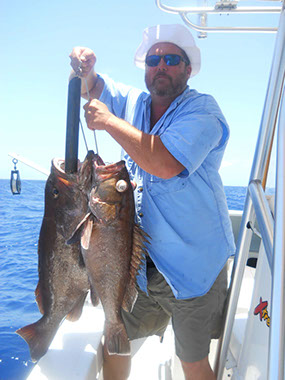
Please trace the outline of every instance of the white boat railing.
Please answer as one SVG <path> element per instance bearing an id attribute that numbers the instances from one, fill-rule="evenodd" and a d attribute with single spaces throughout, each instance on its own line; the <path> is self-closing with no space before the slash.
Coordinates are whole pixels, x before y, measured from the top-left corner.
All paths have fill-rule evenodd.
<path id="1" fill-rule="evenodd" d="M 276 339 L 283 342 L 285 337 L 284 330 L 284 313 L 281 313 L 281 305 L 285 302 L 280 300 L 280 294 L 276 294 L 276 289 L 280 289 L 281 285 L 279 275 L 283 279 L 285 267 L 280 265 L 276 267 L 275 260 L 281 261 L 280 257 L 285 257 L 285 251 L 281 249 L 277 245 L 284 241 L 284 222 L 277 235 L 277 220 L 275 217 L 274 226 L 274 244 L 272 244 L 271 219 L 269 215 L 270 211 L 262 211 L 262 206 L 265 196 L 263 191 L 261 185 L 266 174 L 267 163 L 270 157 L 272 143 L 278 114 L 280 107 L 281 97 L 284 86 L 285 64 L 285 12 L 284 6 L 280 16 L 280 21 L 277 36 L 270 78 L 266 96 L 262 119 L 251 172 L 248 189 L 237 247 L 231 285 L 229 301 L 223 336 L 221 340 L 219 363 L 217 373 L 220 380 L 224 368 L 230 340 L 244 269 L 246 264 L 251 236 L 251 232 L 246 228 L 248 221 L 253 220 L 255 214 L 259 226 L 260 226 L 262 238 L 264 243 L 269 263 L 272 269 L 272 261 L 271 257 L 273 257 L 274 267 L 272 279 L 272 286 L 275 282 L 275 287 L 272 292 L 272 301 L 270 337 L 268 376 L 268 380 L 284 379 L 284 345 L 277 342 Z M 284 197 L 285 193 L 280 192 L 276 187 L 276 206 L 280 202 L 280 197 L 284 202 Z M 276 179 L 279 175 L 284 179 L 284 165 L 282 161 L 282 174 L 277 174 Z M 285 127 L 279 119 L 279 130 Z M 280 142 L 278 138 L 277 145 L 277 150 L 280 151 Z M 277 165 L 280 166 L 279 157 L 277 157 Z M 259 195 L 257 195 L 257 185 L 258 187 Z M 274 347 L 274 354 L 271 352 Z M 277 201 L 277 191 L 279 194 Z M 280 206 L 276 207 L 276 211 Z"/>
<path id="2" fill-rule="evenodd" d="M 179 14 L 188 26 L 203 33 L 212 32 L 268 32 L 276 31 L 276 41 L 271 70 L 257 142 L 250 177 L 241 224 L 231 279 L 224 329 L 217 352 L 215 367 L 215 371 L 218 380 L 222 379 L 229 347 L 241 286 L 250 248 L 252 237 L 252 229 L 247 227 L 256 219 L 259 227 L 272 276 L 271 316 L 269 345 L 268 350 L 268 367 L 267 380 L 284 380 L 285 326 L 285 182 L 285 100 L 284 89 L 285 67 L 285 2 L 279 7 L 246 8 L 237 8 L 237 2 L 231 1 L 219 1 L 214 8 L 200 7 L 174 7 L 162 5 L 161 0 L 155 0 L 158 8 L 166 12 Z M 228 14 L 239 13 L 254 13 L 280 13 L 279 26 L 271 29 L 263 27 L 258 28 L 246 27 L 241 28 L 229 27 L 206 27 L 207 13 L 224 13 Z M 278 120 L 277 159 L 275 205 L 275 219 L 272 215 L 264 191 L 270 158 L 277 122 Z M 188 20 L 189 13 L 205 15 L 200 26 L 195 25 Z"/>
<path id="3" fill-rule="evenodd" d="M 284 235 L 285 217 L 285 185 L 284 180 L 285 166 L 284 168 L 285 160 L 285 95 L 283 90 L 283 97 L 281 101 L 278 134 L 276 185 L 275 220 L 274 250 L 273 259 L 272 294 L 272 302 L 271 315 L 272 326 L 270 335 L 270 339 L 268 379 L 271 380 L 275 379 L 284 380 L 284 355 L 285 333 L 285 239 Z M 283 28 L 283 40 L 285 31 Z M 283 60 L 284 63 L 284 55 Z"/>
<path id="4" fill-rule="evenodd" d="M 261 232 L 263 243 L 267 257 L 270 268 L 272 272 L 273 249 L 273 245 L 274 233 L 273 234 L 274 226 L 274 220 L 267 200 L 262 186 L 261 182 L 256 180 L 252 180 L 249 185 L 249 190 L 258 223 L 259 228 Z"/>
<path id="5" fill-rule="evenodd" d="M 185 7 L 171 6 L 163 4 L 162 0 L 155 0 L 158 8 L 164 12 L 176 14 L 180 15 L 186 25 L 197 31 L 204 33 L 199 37 L 205 37 L 207 32 L 227 32 L 238 33 L 242 32 L 251 33 L 249 32 L 258 33 L 272 33 L 277 32 L 277 28 L 273 27 L 257 26 L 247 26 L 243 27 L 227 26 L 218 26 L 210 27 L 206 26 L 208 14 L 227 14 L 278 14 L 282 11 L 282 6 L 254 6 L 238 7 L 238 1 L 232 0 L 223 0 L 219 1 L 212 7 L 203 6 L 201 7 Z M 189 18 L 189 14 L 197 14 L 200 18 L 200 25 L 194 24 Z"/>

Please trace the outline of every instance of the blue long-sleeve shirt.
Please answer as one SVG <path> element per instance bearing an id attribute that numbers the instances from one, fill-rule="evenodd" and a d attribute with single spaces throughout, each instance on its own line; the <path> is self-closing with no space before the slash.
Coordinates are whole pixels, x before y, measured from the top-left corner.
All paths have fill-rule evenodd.
<path id="1" fill-rule="evenodd" d="M 160 136 L 162 142 L 169 151 L 185 168 L 183 172 L 170 179 L 159 178 L 144 171 L 124 152 L 123 156 L 131 178 L 136 182 L 135 199 L 137 221 L 152 238 L 148 248 L 149 255 L 170 286 L 176 298 L 181 299 L 196 297 L 205 294 L 210 288 L 229 257 L 235 252 L 233 233 L 222 182 L 218 172 L 229 136 L 229 128 L 221 111 L 213 97 L 187 88 L 180 96 L 175 99 L 165 113 L 151 130 L 150 125 L 151 99 L 150 94 L 113 82 L 108 76 L 103 76 L 105 84 L 100 100 L 117 116 L 124 119 L 143 132 Z M 138 277 L 138 285 L 146 291 L 147 281 L 145 267 L 141 267 Z"/>

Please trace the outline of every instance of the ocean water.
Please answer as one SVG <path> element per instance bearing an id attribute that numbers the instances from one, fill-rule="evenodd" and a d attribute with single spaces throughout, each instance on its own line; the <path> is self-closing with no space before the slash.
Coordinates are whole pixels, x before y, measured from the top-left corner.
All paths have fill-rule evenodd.
<path id="1" fill-rule="evenodd" d="M 34 294 L 38 279 L 37 264 L 37 243 L 44 210 L 44 193 L 45 181 L 38 181 L 22 180 L 22 190 L 20 195 L 11 195 L 9 180 L 0 180 L 0 380 L 21 380 L 26 379 L 34 364 L 31 362 L 28 347 L 24 340 L 14 332 L 19 328 L 36 321 L 41 317 L 36 304 Z M 246 193 L 246 187 L 225 187 L 225 191 L 229 209 L 242 210 Z"/>

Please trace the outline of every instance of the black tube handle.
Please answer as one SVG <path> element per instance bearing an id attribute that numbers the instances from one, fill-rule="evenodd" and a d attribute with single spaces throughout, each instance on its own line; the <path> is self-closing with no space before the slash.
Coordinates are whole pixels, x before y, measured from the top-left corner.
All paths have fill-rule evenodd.
<path id="1" fill-rule="evenodd" d="M 73 173 L 77 172 L 78 160 L 78 151 L 79 131 L 80 109 L 81 87 L 81 80 L 79 77 L 75 77 L 70 80 L 68 88 L 68 97 L 67 114 L 66 135 L 65 158 L 65 173 Z"/>

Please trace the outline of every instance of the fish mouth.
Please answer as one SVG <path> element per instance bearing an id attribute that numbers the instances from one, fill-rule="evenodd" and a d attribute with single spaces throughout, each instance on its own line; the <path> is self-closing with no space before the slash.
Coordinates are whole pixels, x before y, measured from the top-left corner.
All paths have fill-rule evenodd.
<path id="1" fill-rule="evenodd" d="M 116 163 L 108 164 L 110 165 L 105 165 L 102 159 L 97 155 L 96 159 L 94 161 L 94 169 L 95 177 L 100 180 L 105 180 L 120 172 L 125 166 L 125 162 L 126 161 L 122 160 Z"/>
<path id="2" fill-rule="evenodd" d="M 99 157 L 99 158 L 102 162 L 104 164 L 103 162 L 98 155 L 93 152 L 95 151 L 89 150 L 83 162 L 81 162 L 78 158 L 77 163 L 77 172 L 84 166 L 88 165 Z M 52 165 L 59 173 L 59 174 L 67 176 L 69 174 L 65 172 L 65 159 L 59 158 L 54 158 L 52 161 Z"/>
<path id="3" fill-rule="evenodd" d="M 52 160 L 52 164 L 51 173 L 54 173 L 58 178 L 64 185 L 69 186 L 75 181 L 75 177 L 71 174 L 67 174 L 65 171 L 65 159 L 55 158 Z M 80 161 L 78 161 L 78 166 L 80 163 Z"/>
<path id="4" fill-rule="evenodd" d="M 106 166 L 103 160 L 102 159 L 98 154 L 94 154 L 93 161 L 95 168 L 102 166 Z"/>
<path id="5" fill-rule="evenodd" d="M 54 158 L 52 161 L 52 166 L 61 174 L 65 174 L 63 175 L 67 174 L 65 172 L 65 160 L 63 159 L 58 158 Z"/>
<path id="6" fill-rule="evenodd" d="M 72 173 L 70 174 L 65 172 L 65 160 L 60 158 L 54 158 L 52 161 L 52 166 L 55 170 L 60 176 L 65 178 L 69 177 L 73 174 L 77 174 L 76 173 Z M 83 163 L 78 159 L 77 164 L 78 172 L 81 167 L 82 167 Z"/>
<path id="7" fill-rule="evenodd" d="M 76 174 L 80 172 L 85 173 L 90 164 L 93 165 L 93 174 L 91 176 L 100 180 L 105 180 L 120 172 L 125 166 L 125 161 L 123 160 L 119 161 L 119 162 L 106 165 L 100 156 L 96 154 L 92 151 L 88 151 L 87 155 L 84 161 L 82 163 L 79 159 L 77 164 L 78 169 Z M 59 179 L 65 179 L 66 181 L 70 180 L 72 175 L 65 172 L 65 160 L 60 158 L 54 158 L 52 161 L 52 166 L 59 176 Z"/>

